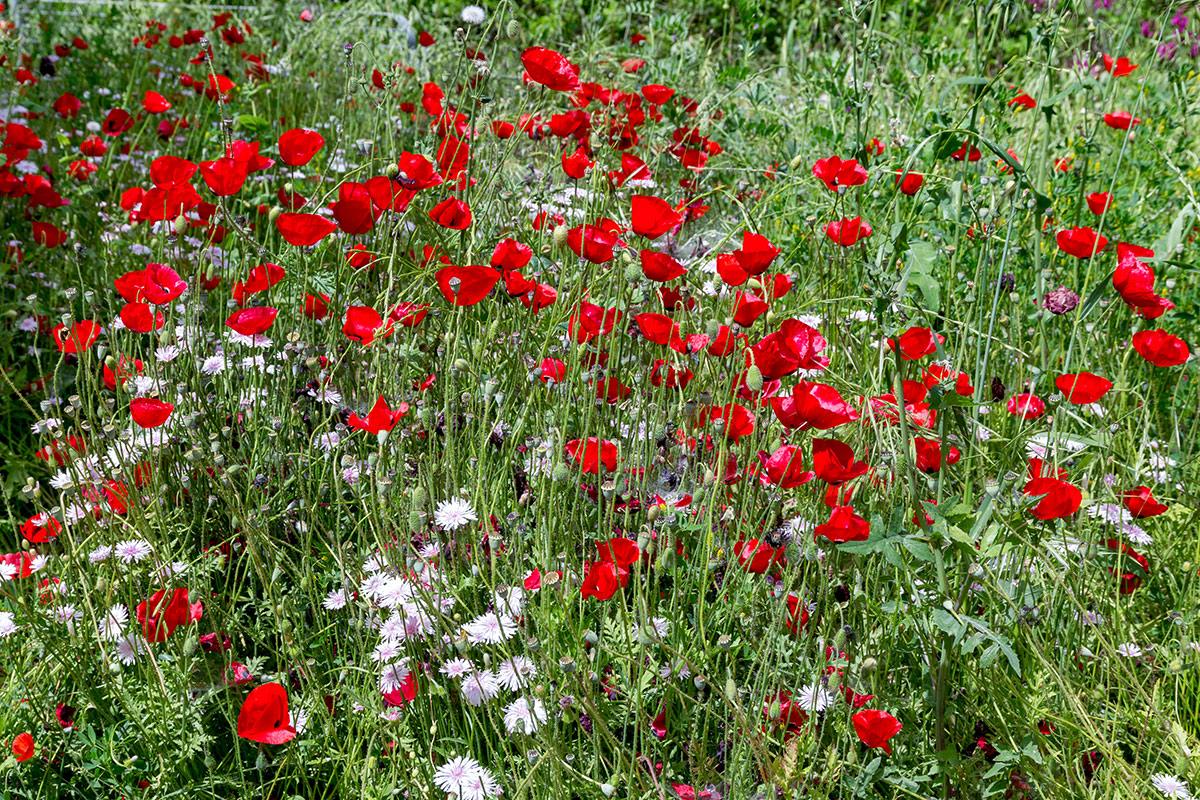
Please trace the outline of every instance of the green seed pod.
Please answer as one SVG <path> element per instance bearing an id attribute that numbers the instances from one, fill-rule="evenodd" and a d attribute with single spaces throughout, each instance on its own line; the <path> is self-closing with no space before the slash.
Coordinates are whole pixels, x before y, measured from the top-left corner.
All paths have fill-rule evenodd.
<path id="1" fill-rule="evenodd" d="M 384 169 L 384 175 L 391 179 L 395 179 L 399 174 L 399 168 L 397 164 L 388 164 Z"/>
<path id="2" fill-rule="evenodd" d="M 423 527 L 423 519 L 420 513 L 413 511 L 408 516 L 408 523 L 410 532 L 417 533 L 421 531 Z"/>
<path id="3" fill-rule="evenodd" d="M 553 481 L 560 482 L 567 481 L 570 477 L 570 470 L 565 464 L 560 462 L 553 467 L 552 474 L 551 476 Z"/>
<path id="4" fill-rule="evenodd" d="M 271 207 L 268 217 L 270 222 L 274 224 L 282 213 L 282 208 L 278 206 Z"/>
<path id="5" fill-rule="evenodd" d="M 523 32 L 522 27 L 516 19 L 510 19 L 506 26 L 506 34 L 510 39 L 520 41 L 523 37 Z"/>
<path id="6" fill-rule="evenodd" d="M 764 383 L 763 376 L 760 369 L 755 365 L 751 365 L 747 371 L 745 382 L 751 392 L 756 393 L 762 390 Z"/>
<path id="7" fill-rule="evenodd" d="M 568 241 L 568 228 L 564 225 L 558 225 L 553 232 L 553 240 L 555 247 L 561 249 L 567 247 Z"/>

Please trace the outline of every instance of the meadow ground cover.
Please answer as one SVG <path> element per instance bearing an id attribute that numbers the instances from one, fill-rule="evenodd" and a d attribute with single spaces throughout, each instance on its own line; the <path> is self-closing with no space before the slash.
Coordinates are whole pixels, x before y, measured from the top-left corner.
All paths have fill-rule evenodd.
<path id="1" fill-rule="evenodd" d="M 422 4 L 389 19 L 367 6 L 282 3 L 239 9 L 98 4 L 88 13 L 27 4 L 0 20 L 0 206 L 5 240 L 0 345 L 5 532 L 0 555 L 0 792 L 4 797 L 445 798 L 1187 798 L 1200 777 L 1200 576 L 1197 342 L 1200 6 L 1125 1 L 909 3 Z"/>

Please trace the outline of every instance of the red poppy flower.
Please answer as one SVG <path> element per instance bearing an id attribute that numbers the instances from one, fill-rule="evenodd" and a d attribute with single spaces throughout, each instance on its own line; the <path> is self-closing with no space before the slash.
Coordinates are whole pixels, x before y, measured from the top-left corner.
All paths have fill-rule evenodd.
<path id="1" fill-rule="evenodd" d="M 1084 405 L 1098 402 L 1114 385 L 1108 380 L 1089 372 L 1081 372 L 1072 374 L 1064 374 L 1057 378 L 1055 384 L 1058 389 L 1070 403 Z"/>
<path id="2" fill-rule="evenodd" d="M 724 434 L 730 441 L 737 442 L 741 437 L 751 434 L 754 430 L 755 417 L 751 411 L 742 405 L 734 403 L 729 403 L 722 407 L 714 407 L 710 409 L 708 416 L 711 422 L 722 421 Z"/>
<path id="3" fill-rule="evenodd" d="M 827 430 L 858 419 L 858 412 L 848 405 L 835 388 L 824 384 L 802 381 L 793 388 L 790 396 L 781 398 L 771 398 L 772 408 L 780 422 L 786 427 L 802 430 L 812 428 Z"/>
<path id="4" fill-rule="evenodd" d="M 532 260 L 533 252 L 531 247 L 511 238 L 506 238 L 495 246 L 489 265 L 505 272 L 523 269 Z"/>
<path id="5" fill-rule="evenodd" d="M 868 177 L 867 171 L 854 159 L 844 161 L 838 157 L 834 156 L 816 161 L 812 168 L 813 175 L 822 180 L 831 191 L 837 191 L 841 188 L 865 184 Z"/>
<path id="6" fill-rule="evenodd" d="M 19 734 L 14 738 L 11 748 L 18 762 L 23 762 L 28 760 L 33 757 L 35 750 L 34 741 L 30 733 L 24 732 Z"/>
<path id="7" fill-rule="evenodd" d="M 436 205 L 429 213 L 430 218 L 438 225 L 453 230 L 465 230 L 471 225 L 473 218 L 469 205 L 464 201 L 457 198 L 447 198 Z"/>
<path id="8" fill-rule="evenodd" d="M 469 306 L 481 302 L 493 288 L 502 276 L 502 271 L 483 265 L 457 266 L 451 265 L 438 270 L 436 278 L 440 291 L 447 302 L 457 306 Z"/>
<path id="9" fill-rule="evenodd" d="M 952 466 L 960 460 L 961 454 L 958 448 L 951 446 L 944 454 L 940 443 L 917 435 L 913 440 L 916 454 L 916 465 L 919 471 L 929 474 L 938 473 L 943 465 Z"/>
<path id="10" fill-rule="evenodd" d="M 296 736 L 296 730 L 291 723 L 286 689 L 280 684 L 273 682 L 264 684 L 252 690 L 246 698 L 238 715 L 237 731 L 239 737 L 267 744 L 284 744 Z"/>
<path id="11" fill-rule="evenodd" d="M 58 247 L 67 240 L 67 233 L 51 223 L 41 222 L 33 222 L 31 226 L 34 241 L 48 249 L 53 249 Z"/>
<path id="12" fill-rule="evenodd" d="M 1150 565 L 1147 558 L 1125 543 L 1116 539 L 1108 539 L 1104 541 L 1105 547 L 1116 553 L 1119 560 L 1119 565 L 1108 568 L 1111 574 L 1119 579 L 1119 593 L 1123 595 L 1130 594 L 1142 585 L 1144 577 L 1150 573 Z M 1136 570 L 1128 569 L 1134 565 Z"/>
<path id="13" fill-rule="evenodd" d="M 575 460 L 584 474 L 599 474 L 601 465 L 608 472 L 615 472 L 617 468 L 618 449 L 615 443 L 595 437 L 589 437 L 585 440 L 576 439 L 567 443 L 565 447 L 566 452 Z"/>
<path id="14" fill-rule="evenodd" d="M 1161 329 L 1139 331 L 1133 336 L 1132 343 L 1135 350 L 1148 362 L 1155 366 L 1162 367 L 1170 367 L 1185 363 L 1189 359 L 1190 352 L 1186 343 L 1181 339 L 1172 335 Z"/>
<path id="15" fill-rule="evenodd" d="M 318 295 L 308 294 L 306 295 L 303 314 L 310 319 L 321 320 L 328 316 L 329 312 L 328 304 L 331 296 L 322 293 Z"/>
<path id="16" fill-rule="evenodd" d="M 234 195 L 242 189 L 247 178 L 247 162 L 225 156 L 215 160 L 200 162 L 199 171 L 204 183 L 213 194 L 224 197 Z"/>
<path id="17" fill-rule="evenodd" d="M 315 131 L 304 129 L 290 129 L 279 136 L 278 145 L 281 160 L 290 166 L 297 167 L 307 164 L 323 146 L 325 141 L 322 135 Z"/>
<path id="18" fill-rule="evenodd" d="M 153 398 L 136 398 L 130 402 L 130 411 L 134 422 L 142 428 L 156 428 L 165 423 L 175 408 L 175 405 Z"/>
<path id="19" fill-rule="evenodd" d="M 119 316 L 123 325 L 129 330 L 138 333 L 146 333 L 162 328 L 165 323 L 165 317 L 162 312 L 157 312 L 149 304 L 141 302 L 127 303 L 123 306 Z"/>
<path id="20" fill-rule="evenodd" d="M 924 182 L 924 178 L 922 174 L 911 172 L 906 173 L 899 171 L 896 176 L 896 181 L 901 192 L 908 196 L 914 196 L 922 187 Z"/>
<path id="21" fill-rule="evenodd" d="M 1141 123 L 1142 119 L 1133 117 L 1130 112 L 1123 111 L 1105 114 L 1103 118 L 1105 124 L 1111 128 L 1119 130 L 1127 130 L 1134 125 Z"/>
<path id="22" fill-rule="evenodd" d="M 52 335 L 60 351 L 67 354 L 77 354 L 89 348 L 96 340 L 102 331 L 102 326 L 91 320 L 83 320 L 74 324 L 68 332 L 61 323 L 53 328 Z"/>
<path id="23" fill-rule="evenodd" d="M 21 528 L 21 534 L 28 541 L 35 544 L 48 542 L 57 537 L 62 531 L 61 524 L 53 517 L 48 514 L 41 513 L 28 518 Z"/>
<path id="24" fill-rule="evenodd" d="M 667 282 L 679 278 L 688 271 L 677 261 L 668 254 L 648 249 L 640 252 L 642 270 L 645 276 L 650 280 L 658 282 Z"/>
<path id="25" fill-rule="evenodd" d="M 1080 489 L 1064 480 L 1046 477 L 1036 477 L 1027 482 L 1022 493 L 1028 496 L 1042 496 L 1042 498 L 1029 512 L 1038 519 L 1047 520 L 1058 519 L 1072 515 L 1079 509 L 1082 499 L 1082 493 Z"/>
<path id="26" fill-rule="evenodd" d="M 569 154 L 564 150 L 561 160 L 562 168 L 567 176 L 576 180 L 584 178 L 588 170 L 596 163 L 590 158 L 586 149 L 581 146 Z"/>
<path id="27" fill-rule="evenodd" d="M 579 77 L 579 68 L 571 63 L 565 56 L 553 50 L 540 47 L 530 47 L 522 53 L 521 60 L 531 81 L 556 91 L 579 91 L 582 87 Z"/>
<path id="28" fill-rule="evenodd" d="M 925 369 L 923 373 L 922 381 L 926 387 L 932 388 L 954 377 L 954 391 L 961 396 L 971 396 L 974 392 L 974 388 L 971 383 L 969 375 L 964 372 L 955 372 L 944 366 L 935 364 Z M 908 399 L 906 390 L 906 400 Z"/>
<path id="29" fill-rule="evenodd" d="M 1122 56 L 1115 59 L 1109 55 L 1103 53 L 1102 58 L 1104 69 L 1109 72 L 1113 78 L 1121 77 L 1129 74 L 1138 68 L 1138 64 L 1132 64 L 1127 57 Z"/>
<path id="30" fill-rule="evenodd" d="M 964 142 L 960 148 L 951 154 L 951 158 L 956 161 L 962 161 L 966 160 L 972 163 L 979 161 L 982 155 L 978 147 L 972 145 L 969 139 Z"/>
<path id="31" fill-rule="evenodd" d="M 597 225 L 581 225 L 569 230 L 567 240 L 569 248 L 578 256 L 594 264 L 608 263 L 614 258 L 614 247 L 619 241 L 617 232 L 600 220 Z"/>
<path id="32" fill-rule="evenodd" d="M 315 214 L 295 213 L 282 213 L 276 220 L 276 226 L 283 238 L 290 244 L 297 246 L 308 246 L 315 245 L 332 232 L 337 229 L 337 225 L 324 217 Z"/>
<path id="33" fill-rule="evenodd" d="M 560 384 L 566 378 L 567 372 L 567 365 L 561 360 L 550 358 L 545 358 L 541 363 L 540 379 L 544 384 L 553 381 Z"/>
<path id="34" fill-rule="evenodd" d="M 1096 192 L 1088 195 L 1086 199 L 1089 208 L 1092 213 L 1097 216 L 1103 215 L 1111 208 L 1112 200 L 1111 194 Z"/>
<path id="35" fill-rule="evenodd" d="M 889 740 L 901 731 L 903 726 L 897 719 L 885 712 L 873 709 L 867 709 L 853 715 L 852 720 L 858 738 L 869 747 L 881 749 L 886 753 L 890 755 L 892 751 Z"/>
<path id="36" fill-rule="evenodd" d="M 782 445 L 769 455 L 766 451 L 759 451 L 757 455 L 760 463 L 759 477 L 762 483 L 784 489 L 796 488 L 809 482 L 815 477 L 815 472 L 803 469 L 803 455 L 800 447 L 792 445 Z"/>
<path id="37" fill-rule="evenodd" d="M 174 270 L 164 264 L 151 263 L 144 269 L 144 281 L 142 287 L 142 297 L 147 302 L 158 305 L 162 305 L 171 302 L 181 296 L 188 286 Z"/>
<path id="38" fill-rule="evenodd" d="M 1027 393 L 1022 393 L 1010 397 L 1007 403 L 1007 410 L 1012 414 L 1027 420 L 1037 419 L 1045 413 L 1045 403 L 1040 397 Z"/>
<path id="39" fill-rule="evenodd" d="M 935 353 L 939 344 L 945 343 L 945 337 L 939 334 L 934 334 L 931 329 L 913 326 L 908 329 L 898 337 L 899 348 L 902 359 L 907 360 L 917 360 L 931 354 Z M 886 341 L 890 349 L 895 352 L 897 348 L 897 341 L 890 338 Z"/>
<path id="40" fill-rule="evenodd" d="M 77 97 L 70 93 L 65 93 L 53 102 L 52 107 L 57 114 L 64 119 L 69 118 L 75 118 L 78 114 L 82 106 L 81 102 Z"/>
<path id="41" fill-rule="evenodd" d="M 859 217 L 828 222 L 825 228 L 825 235 L 838 246 L 849 247 L 870 236 L 872 232 L 871 226 Z"/>
<path id="42" fill-rule="evenodd" d="M 1155 273 L 1152 267 L 1127 250 L 1122 254 L 1112 278 L 1114 288 L 1128 305 L 1138 307 L 1154 304 L 1158 298 L 1154 292 Z"/>
<path id="43" fill-rule="evenodd" d="M 383 698 L 386 704 L 391 707 L 403 707 L 414 700 L 417 692 L 417 686 L 416 671 L 408 670 L 404 679 L 397 688 L 390 692 L 383 693 Z"/>
<path id="44" fill-rule="evenodd" d="M 1148 486 L 1140 485 L 1124 492 L 1121 495 L 1124 505 L 1135 518 L 1147 518 L 1157 516 L 1166 512 L 1170 506 L 1158 502 L 1153 496 Z"/>
<path id="45" fill-rule="evenodd" d="M 615 376 L 608 377 L 595 381 L 595 397 L 611 405 L 616 403 L 628 397 L 632 393 L 632 388 L 624 384 Z"/>
<path id="46" fill-rule="evenodd" d="M 839 506 L 832 509 L 830 517 L 828 521 L 816 527 L 814 531 L 814 540 L 818 537 L 824 536 L 835 544 L 857 541 L 864 541 L 869 538 L 870 526 L 866 520 L 856 514 L 852 506 Z"/>
<path id="47" fill-rule="evenodd" d="M 144 95 L 143 102 L 143 107 L 149 114 L 159 114 L 171 109 L 172 105 L 164 96 L 156 92 L 147 90 Z"/>
<path id="48" fill-rule="evenodd" d="M 782 322 L 779 330 L 765 337 L 748 350 L 745 364 L 757 366 L 764 380 L 776 380 L 787 376 L 801 369 L 809 370 L 824 369 L 829 363 L 829 358 L 819 355 L 827 346 L 827 341 L 817 330 L 798 320 L 789 319 Z"/>
<path id="49" fill-rule="evenodd" d="M 733 551 L 743 569 L 747 572 L 754 574 L 764 574 L 773 567 L 785 563 L 785 548 L 781 547 L 776 548 L 763 541 L 755 539 L 736 542 Z"/>
<path id="50" fill-rule="evenodd" d="M 385 328 L 383 317 L 372 308 L 364 306 L 352 306 L 347 309 L 346 318 L 342 329 L 344 334 L 352 340 L 360 342 L 364 346 L 371 344 L 377 336 L 381 338 L 390 334 L 392 329 L 390 322 Z"/>
<path id="51" fill-rule="evenodd" d="M 278 309 L 267 306 L 252 307 L 240 309 L 232 313 L 226 320 L 226 325 L 243 336 L 253 336 L 261 334 L 270 328 L 278 313 Z"/>
<path id="52" fill-rule="evenodd" d="M 388 319 L 405 327 L 414 328 L 422 322 L 429 310 L 429 304 L 402 303 L 390 309 Z"/>
<path id="53" fill-rule="evenodd" d="M 134 119 L 128 112 L 121 108 L 117 108 L 110 111 L 101 125 L 101 132 L 106 135 L 111 136 L 116 136 L 133 126 Z"/>
<path id="54" fill-rule="evenodd" d="M 763 235 L 747 231 L 743 231 L 742 246 L 732 254 L 743 271 L 752 276 L 760 275 L 768 269 L 780 251 Z"/>
<path id="55" fill-rule="evenodd" d="M 1107 239 L 1094 231 L 1089 227 L 1077 227 L 1072 229 L 1059 231 L 1056 236 L 1057 244 L 1062 251 L 1077 258 L 1085 259 L 1104 249 L 1107 244 Z"/>
<path id="56" fill-rule="evenodd" d="M 180 588 L 169 593 L 164 589 L 156 592 L 136 607 L 136 616 L 148 642 L 165 642 L 178 627 L 190 625 L 201 618 L 203 614 L 203 605 L 199 603 L 189 603 L 188 589 Z"/>
<path id="57" fill-rule="evenodd" d="M 813 468 L 816 476 L 830 485 L 838 485 L 866 473 L 868 468 L 865 462 L 854 460 L 854 453 L 851 447 L 840 440 L 816 438 L 812 440 L 813 458 Z"/>
<path id="58" fill-rule="evenodd" d="M 347 419 L 347 423 L 350 427 L 365 431 L 376 435 L 383 431 L 390 431 L 407 413 L 410 405 L 402 402 L 394 409 L 390 408 L 382 395 L 378 395 L 377 400 L 365 419 L 361 418 L 352 412 Z"/>
<path id="59" fill-rule="evenodd" d="M 634 233 L 651 239 L 655 239 L 681 225 L 684 220 L 684 215 L 678 211 L 668 202 L 657 197 L 645 195 L 633 195 L 631 199 L 631 225 Z"/>
<path id="60" fill-rule="evenodd" d="M 1037 104 L 1036 100 L 1026 93 L 1022 92 L 1007 102 L 1009 107 L 1015 106 L 1022 108 L 1029 109 L 1036 108 Z"/>
<path id="61" fill-rule="evenodd" d="M 589 571 L 581 587 L 581 593 L 584 598 L 592 597 L 601 601 L 607 600 L 614 596 L 619 586 L 617 567 L 611 563 L 602 561 L 591 564 Z"/>

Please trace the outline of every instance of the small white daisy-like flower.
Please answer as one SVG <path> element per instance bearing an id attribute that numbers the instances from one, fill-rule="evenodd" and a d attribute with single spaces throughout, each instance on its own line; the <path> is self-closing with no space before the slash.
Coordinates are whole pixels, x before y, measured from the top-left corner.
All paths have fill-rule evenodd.
<path id="1" fill-rule="evenodd" d="M 443 674 L 451 678 L 461 679 L 465 676 L 472 674 L 475 670 L 475 666 L 471 661 L 460 657 L 451 660 L 442 665 L 439 671 Z"/>
<path id="2" fill-rule="evenodd" d="M 44 569 L 47 565 L 50 557 L 40 554 L 35 556 L 30 560 L 29 567 L 31 573 L 37 573 Z"/>
<path id="3" fill-rule="evenodd" d="M 174 360 L 182 351 L 178 346 L 172 345 L 168 345 L 157 348 L 155 352 L 156 360 L 161 363 L 168 363 Z"/>
<path id="4" fill-rule="evenodd" d="M 506 615 L 499 615 L 493 611 L 478 616 L 464 627 L 468 641 L 474 644 L 497 644 L 515 635 L 518 629 L 515 619 Z"/>
<path id="5" fill-rule="evenodd" d="M 1128 658 L 1137 658 L 1144 654 L 1143 648 L 1135 643 L 1130 642 L 1119 645 L 1116 649 L 1116 653 Z"/>
<path id="6" fill-rule="evenodd" d="M 152 551 L 151 545 L 146 541 L 139 539 L 120 541 L 113 548 L 113 555 L 119 560 L 126 564 L 135 563 L 139 562 L 149 556 Z"/>
<path id="7" fill-rule="evenodd" d="M 399 644 L 393 640 L 385 640 L 375 647 L 371 657 L 377 662 L 386 663 L 393 661 L 400 655 L 401 651 Z"/>
<path id="8" fill-rule="evenodd" d="M 541 700 L 536 698 L 530 701 L 523 697 L 509 704 L 504 711 L 504 722 L 507 732 L 512 733 L 518 731 L 531 735 L 546 719 L 546 710 Z"/>
<path id="9" fill-rule="evenodd" d="M 798 703 L 802 709 L 811 712 L 823 712 L 832 704 L 835 698 L 833 694 L 819 684 L 806 686 L 799 692 Z"/>
<path id="10" fill-rule="evenodd" d="M 105 561 L 112 555 L 113 549 L 111 546 L 105 545 L 96 548 L 89 553 L 88 558 L 93 563 L 99 563 Z"/>
<path id="11" fill-rule="evenodd" d="M 6 580 L 10 580 L 14 579 L 18 571 L 18 569 L 16 565 L 8 563 L 0 564 L 0 578 Z"/>
<path id="12" fill-rule="evenodd" d="M 441 553 L 442 545 L 437 542 L 428 542 L 418 547 L 418 554 L 421 558 L 426 560 L 435 558 Z"/>
<path id="13" fill-rule="evenodd" d="M 16 623 L 14 615 L 10 612 L 0 611 L 0 638 L 7 638 L 17 631 L 19 627 Z"/>
<path id="14" fill-rule="evenodd" d="M 495 698 L 499 693 L 499 685 L 495 673 L 489 670 L 482 670 L 463 677 L 460 685 L 463 697 L 471 706 L 480 707 L 485 701 Z"/>
<path id="15" fill-rule="evenodd" d="M 395 691 L 400 688 L 407 680 L 411 672 L 407 664 L 403 662 L 386 664 L 382 669 L 379 679 L 379 688 L 382 693 L 387 694 Z"/>
<path id="16" fill-rule="evenodd" d="M 103 619 L 98 624 L 98 632 L 100 639 L 108 641 L 116 641 L 123 636 L 125 626 L 129 618 L 128 608 L 123 604 L 118 603 L 109 608 Z"/>
<path id="17" fill-rule="evenodd" d="M 381 573 L 375 572 L 363 579 L 359 586 L 359 594 L 367 599 L 374 600 L 387 581 L 387 577 Z"/>
<path id="18" fill-rule="evenodd" d="M 73 630 L 74 623 L 82 618 L 83 614 L 73 604 L 62 604 L 53 608 L 52 615 L 56 622 L 66 625 Z"/>
<path id="19" fill-rule="evenodd" d="M 465 526 L 478 520 L 476 514 L 468 501 L 460 497 L 440 502 L 434 513 L 435 523 L 444 530 L 451 531 Z"/>
<path id="20" fill-rule="evenodd" d="M 480 776 L 481 765 L 473 759 L 464 756 L 460 756 L 450 760 L 437 769 L 433 776 L 434 783 L 444 793 L 461 799 L 468 785 Z"/>
<path id="21" fill-rule="evenodd" d="M 340 442 L 340 435 L 335 431 L 331 431 L 319 435 L 315 441 L 316 446 L 324 452 L 331 452 Z"/>
<path id="22" fill-rule="evenodd" d="M 1151 783 L 1163 796 L 1175 800 L 1191 800 L 1191 795 L 1186 781 L 1176 776 L 1163 773 L 1152 775 Z"/>
<path id="23" fill-rule="evenodd" d="M 515 656 L 500 662 L 497 668 L 497 674 L 500 685 L 512 691 L 516 691 L 524 685 L 528 685 L 537 674 L 536 666 L 531 660 L 523 656 Z"/>
<path id="24" fill-rule="evenodd" d="M 118 642 L 117 649 L 117 656 L 120 661 L 127 666 L 135 663 L 141 653 L 145 652 L 147 646 L 144 639 L 136 635 L 133 635 L 123 638 Z"/>
<path id="25" fill-rule="evenodd" d="M 347 602 L 346 591 L 343 589 L 337 589 L 328 593 L 322 604 L 326 610 L 341 610 L 346 606 Z"/>

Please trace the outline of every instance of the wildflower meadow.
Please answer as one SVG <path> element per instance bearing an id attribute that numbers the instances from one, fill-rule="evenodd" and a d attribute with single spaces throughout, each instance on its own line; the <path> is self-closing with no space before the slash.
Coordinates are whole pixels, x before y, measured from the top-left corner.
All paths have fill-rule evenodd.
<path id="1" fill-rule="evenodd" d="M 0 798 L 791 800 L 795 798 L 1188 798 L 1200 782 L 1200 344 L 1200 4 L 1140 0 L 538 1 L 217 5 L 30 0 L 0 10 L 0 454 Z"/>

